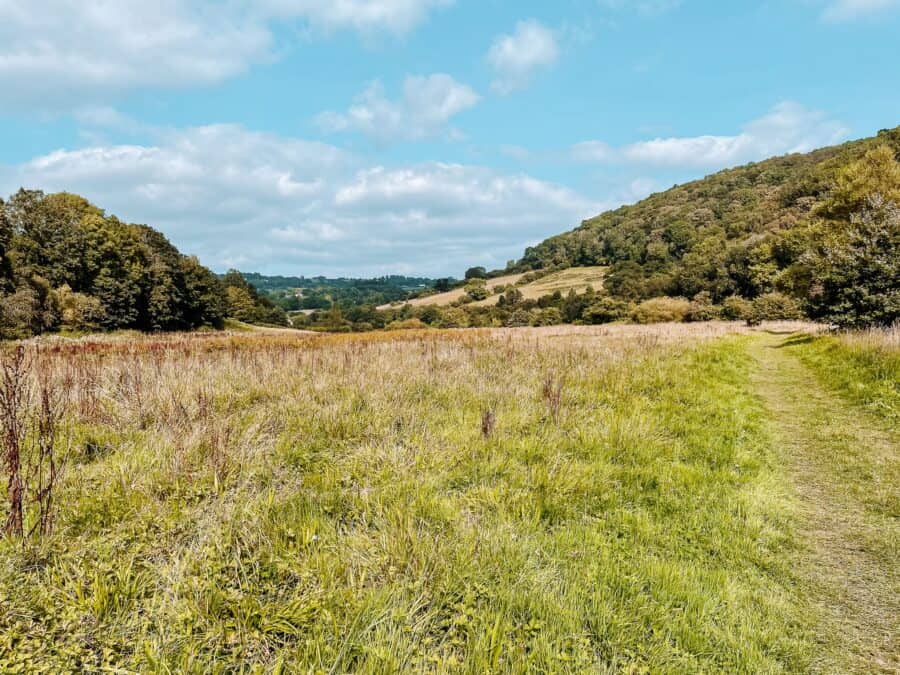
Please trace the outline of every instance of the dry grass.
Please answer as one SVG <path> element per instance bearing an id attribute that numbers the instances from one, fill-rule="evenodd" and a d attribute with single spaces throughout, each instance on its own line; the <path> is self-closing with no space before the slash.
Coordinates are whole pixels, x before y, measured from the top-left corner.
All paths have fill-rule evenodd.
<path id="1" fill-rule="evenodd" d="M 411 300 L 409 304 L 416 307 L 432 305 L 443 306 L 452 304 L 462 298 L 466 293 L 465 288 L 458 288 L 450 291 Z M 487 280 L 487 289 L 493 293 L 496 288 L 503 286 L 517 283 L 525 274 L 511 274 Z M 392 305 L 388 304 L 379 307 L 378 309 L 389 309 Z M 393 306 L 399 306 L 406 303 L 395 303 Z"/>
<path id="2" fill-rule="evenodd" d="M 584 293 L 590 285 L 597 291 L 602 288 L 604 278 L 607 271 L 607 267 L 581 267 L 572 268 L 553 273 L 530 283 L 518 286 L 518 290 L 522 292 L 524 299 L 531 299 L 535 300 L 558 291 L 565 295 L 574 290 L 578 294 Z M 488 306 L 496 304 L 498 296 L 494 296 L 472 304 L 476 306 Z"/>
<path id="3" fill-rule="evenodd" d="M 583 267 L 569 269 L 553 273 L 527 284 L 517 285 L 525 274 L 508 275 L 487 280 L 487 286 L 492 295 L 483 301 L 471 303 L 475 306 L 489 306 L 497 303 L 500 289 L 505 286 L 514 285 L 521 291 L 525 299 L 536 299 L 559 291 L 565 295 L 573 289 L 576 293 L 583 293 L 590 285 L 600 291 L 607 267 Z M 416 307 L 432 305 L 447 306 L 463 298 L 466 293 L 464 287 L 447 292 L 412 300 L 408 303 Z M 392 305 L 383 305 L 379 309 L 389 309 Z M 396 303 L 392 306 L 399 306 L 404 303 Z"/>
<path id="4" fill-rule="evenodd" d="M 93 338 L 31 342 L 27 347 L 45 375 L 65 385 L 69 395 L 60 427 L 74 453 L 56 500 L 59 513 L 54 534 L 35 548 L 0 541 L 0 671 L 273 672 L 804 672 L 813 649 L 811 618 L 796 586 L 793 526 L 761 405 L 749 382 L 748 329 L 738 324 L 697 324 L 440 331 L 308 336 L 286 332 Z"/>

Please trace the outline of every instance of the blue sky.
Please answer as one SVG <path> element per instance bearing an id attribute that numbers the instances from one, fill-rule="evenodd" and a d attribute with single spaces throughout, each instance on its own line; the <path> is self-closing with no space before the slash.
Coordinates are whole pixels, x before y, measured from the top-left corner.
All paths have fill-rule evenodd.
<path id="1" fill-rule="evenodd" d="M 900 0 L 777 0 L 750 3 L 683 0 L 255 0 L 162 0 L 154 4 L 129 0 L 0 0 L 0 193 L 9 194 L 21 186 L 78 192 L 125 220 L 150 223 L 213 268 L 293 274 L 368 275 L 391 273 L 459 276 L 468 265 L 501 266 L 535 241 L 576 226 L 583 218 L 727 166 L 866 136 L 900 123 Z"/>

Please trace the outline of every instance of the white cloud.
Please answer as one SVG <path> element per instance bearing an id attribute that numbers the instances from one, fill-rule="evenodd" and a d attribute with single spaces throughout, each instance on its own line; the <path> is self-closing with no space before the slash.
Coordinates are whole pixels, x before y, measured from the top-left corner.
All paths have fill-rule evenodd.
<path id="1" fill-rule="evenodd" d="M 784 102 L 777 105 L 766 115 L 745 125 L 742 131 L 736 135 L 657 138 L 614 149 L 598 141 L 590 141 L 573 146 L 571 153 L 573 158 L 583 161 L 624 161 L 638 164 L 672 168 L 692 168 L 713 169 L 726 167 L 788 153 L 804 152 L 845 140 L 849 129 L 828 117 L 824 112 L 810 110 L 795 102 Z"/>
<path id="2" fill-rule="evenodd" d="M 345 113 L 325 112 L 318 116 L 317 122 L 325 131 L 336 132 L 352 130 L 361 132 L 381 143 L 402 139 L 419 139 L 435 136 L 445 131 L 448 123 L 457 114 L 476 105 L 480 98 L 475 91 L 446 74 L 435 74 L 428 76 L 410 76 L 404 81 L 402 97 L 396 101 L 388 98 L 382 84 L 376 81 L 361 94 Z"/>
<path id="3" fill-rule="evenodd" d="M 255 5 L 278 15 L 288 17 L 300 17 L 315 25 L 330 29 L 351 28 L 364 33 L 379 30 L 387 30 L 396 34 L 405 34 L 424 21 L 430 11 L 452 5 L 455 0 L 263 0 Z"/>
<path id="4" fill-rule="evenodd" d="M 78 192 L 122 219 L 158 226 L 181 248 L 220 270 L 232 266 L 250 270 L 286 273 L 372 274 L 409 272 L 458 275 L 470 265 L 502 266 L 509 258 L 519 257 L 527 244 L 569 228 L 608 205 L 591 202 L 571 190 L 521 174 L 506 174 L 487 168 L 454 164 L 428 163 L 392 168 L 372 166 L 329 145 L 251 131 L 238 126 L 221 125 L 163 132 L 149 145 L 107 145 L 53 152 L 17 166 L 0 168 L 0 194 L 9 194 L 21 186 Z"/>
<path id="5" fill-rule="evenodd" d="M 579 143 L 573 146 L 571 150 L 571 155 L 576 161 L 585 162 L 605 162 L 615 157 L 615 150 L 605 142 L 593 140 Z"/>
<path id="6" fill-rule="evenodd" d="M 99 101 L 111 93 L 142 87 L 178 88 L 219 82 L 247 70 L 251 64 L 274 59 L 275 43 L 272 28 L 274 22 L 300 21 L 308 25 L 328 29 L 349 29 L 368 34 L 382 30 L 401 34 L 413 29 L 434 9 L 449 5 L 453 0 L 232 0 L 225 2 L 210 0 L 94 0 L 87 2 L 72 0 L 0 0 L 0 89 L 6 92 L 2 107 L 55 109 L 73 102 Z"/>
<path id="7" fill-rule="evenodd" d="M 528 86 L 537 72 L 556 63 L 559 59 L 560 51 L 556 33 L 535 20 L 528 20 L 517 23 L 514 33 L 497 37 L 487 55 L 487 60 L 497 74 L 492 86 L 498 93 L 507 94 Z"/>
<path id="8" fill-rule="evenodd" d="M 601 7 L 612 10 L 618 10 L 631 9 L 643 14 L 649 15 L 658 14 L 674 8 L 681 4 L 681 0 L 598 0 Z"/>
<path id="9" fill-rule="evenodd" d="M 893 8 L 900 7 L 900 0 L 833 0 L 826 7 L 823 13 L 823 18 L 828 21 L 838 22 L 856 19 L 866 15 L 870 15 Z"/>

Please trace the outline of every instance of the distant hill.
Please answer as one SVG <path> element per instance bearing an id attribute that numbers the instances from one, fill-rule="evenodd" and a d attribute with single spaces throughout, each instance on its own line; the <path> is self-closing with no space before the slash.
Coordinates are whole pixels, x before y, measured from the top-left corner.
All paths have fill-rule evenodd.
<path id="1" fill-rule="evenodd" d="M 439 280 L 428 278 L 393 275 L 371 278 L 337 278 L 293 276 L 269 276 L 256 273 L 243 273 L 243 278 L 271 301 L 287 311 L 326 309 L 335 304 L 344 306 L 379 305 L 408 299 L 432 288 L 441 281 L 450 284 L 452 279 Z"/>
<path id="2" fill-rule="evenodd" d="M 900 127 L 879 132 L 877 136 L 803 154 L 792 154 L 726 170 L 651 196 L 637 204 L 604 213 L 583 222 L 579 228 L 550 238 L 526 251 L 522 259 L 508 269 L 509 273 L 583 266 L 610 266 L 604 288 L 614 296 L 634 301 L 660 296 L 680 296 L 691 298 L 705 291 L 716 304 L 733 295 L 751 299 L 775 291 L 801 296 L 791 268 L 809 245 L 804 229 L 829 197 L 837 172 L 878 146 L 887 146 L 900 156 Z"/>

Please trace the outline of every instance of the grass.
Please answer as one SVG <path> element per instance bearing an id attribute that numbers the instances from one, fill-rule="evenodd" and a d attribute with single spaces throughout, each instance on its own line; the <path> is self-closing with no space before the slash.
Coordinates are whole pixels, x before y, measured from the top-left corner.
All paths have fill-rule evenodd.
<path id="1" fill-rule="evenodd" d="M 801 341 L 792 347 L 804 362 L 825 381 L 855 402 L 894 425 L 900 425 L 900 328 L 821 336 L 815 339 Z"/>
<path id="2" fill-rule="evenodd" d="M 410 300 L 409 304 L 413 306 L 422 306 L 435 305 L 442 306 L 449 305 L 466 295 L 466 289 L 463 287 L 448 291 Z M 494 289 L 507 285 L 516 284 L 524 275 L 524 273 L 513 274 L 497 277 L 486 280 L 486 284 L 489 291 L 494 292 Z M 386 309 L 391 307 L 391 304 L 379 306 L 379 309 Z M 399 306 L 406 303 L 394 303 L 394 306 Z"/>
<path id="3" fill-rule="evenodd" d="M 592 266 L 594 267 L 577 267 L 567 269 L 547 275 L 529 283 L 517 287 L 522 292 L 523 298 L 535 300 L 558 291 L 565 295 L 574 290 L 578 294 L 585 292 L 590 285 L 596 290 L 601 289 L 608 267 Z M 489 306 L 497 303 L 499 296 L 497 295 L 472 304 L 478 306 Z"/>
<path id="4" fill-rule="evenodd" d="M 602 286 L 607 267 L 576 267 L 552 273 L 529 283 L 519 284 L 524 274 L 508 275 L 487 280 L 487 287 L 491 294 L 487 299 L 473 303 L 474 306 L 488 306 L 496 304 L 503 287 L 512 285 L 522 292 L 524 299 L 536 299 L 559 291 L 565 295 L 573 290 L 577 293 L 582 293 L 591 285 L 598 291 Z M 431 305 L 446 306 L 461 299 L 466 293 L 465 288 L 459 288 L 448 292 L 431 295 L 409 301 L 412 306 L 426 306 Z M 382 305 L 379 309 L 388 309 L 392 305 Z M 398 306 L 403 303 L 394 303 Z"/>
<path id="5" fill-rule="evenodd" d="M 761 365 L 758 387 L 772 413 L 773 432 L 791 474 L 800 509 L 798 538 L 805 545 L 797 568 L 802 577 L 798 587 L 810 601 L 818 620 L 817 637 L 825 647 L 816 654 L 814 671 L 832 673 L 894 673 L 900 669 L 900 636 L 896 624 L 900 611 L 900 568 L 896 565 L 900 551 L 900 438 L 890 420 L 894 419 L 897 378 L 890 387 L 890 368 L 896 369 L 896 332 L 876 332 L 773 340 L 767 346 L 755 345 Z"/>
<path id="6" fill-rule="evenodd" d="M 751 334 L 732 324 L 465 331 L 313 337 L 286 333 L 56 341 L 30 346 L 39 363 L 71 391 L 64 426 L 73 451 L 61 492 L 55 534 L 39 542 L 0 541 L 0 671 L 22 672 L 118 669 L 136 672 L 730 672 L 807 672 L 815 658 L 817 616 L 801 589 L 796 510 L 764 406 L 752 383 Z"/>

